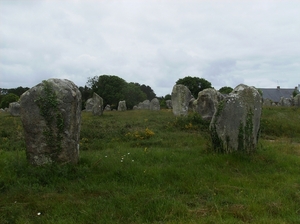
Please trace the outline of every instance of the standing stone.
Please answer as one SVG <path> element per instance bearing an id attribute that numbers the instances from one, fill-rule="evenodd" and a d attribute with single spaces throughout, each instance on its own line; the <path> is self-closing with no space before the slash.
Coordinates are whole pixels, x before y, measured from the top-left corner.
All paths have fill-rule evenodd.
<path id="1" fill-rule="evenodd" d="M 108 104 L 106 105 L 104 110 L 107 111 L 111 111 L 111 106 Z"/>
<path id="2" fill-rule="evenodd" d="M 249 153 L 256 150 L 259 131 L 262 106 L 262 98 L 258 91 L 253 87 L 249 87 L 240 83 L 224 100 L 222 100 L 219 104 L 217 109 L 210 124 L 210 130 L 212 139 L 212 143 L 215 151 L 225 153 L 230 153 L 234 151 L 243 151 Z"/>
<path id="3" fill-rule="evenodd" d="M 91 112 L 93 108 L 94 104 L 93 98 L 90 98 L 86 101 L 85 110 Z"/>
<path id="4" fill-rule="evenodd" d="M 138 109 L 143 110 L 149 110 L 150 108 L 150 101 L 148 100 L 144 100 L 144 101 L 139 103 L 138 105 Z"/>
<path id="5" fill-rule="evenodd" d="M 193 111 L 200 114 L 202 118 L 206 120 L 211 121 L 212 118 L 220 101 L 224 99 L 224 96 L 213 88 L 209 88 L 203 90 L 198 93 L 198 98 L 193 103 Z"/>
<path id="6" fill-rule="evenodd" d="M 118 107 L 118 111 L 126 111 L 127 109 L 126 105 L 126 101 L 125 100 L 123 101 L 119 101 Z"/>
<path id="7" fill-rule="evenodd" d="M 9 111 L 11 115 L 17 117 L 15 116 L 20 116 L 20 104 L 17 102 L 12 102 L 14 103 L 9 103 Z"/>
<path id="8" fill-rule="evenodd" d="M 173 114 L 176 116 L 187 116 L 188 112 L 189 103 L 192 98 L 192 95 L 189 89 L 185 86 L 181 84 L 174 86 L 172 92 L 171 97 L 173 110 Z"/>
<path id="9" fill-rule="evenodd" d="M 188 110 L 191 111 L 193 111 L 194 103 L 195 99 L 192 95 L 192 97 L 189 102 Z"/>
<path id="10" fill-rule="evenodd" d="M 285 106 L 290 107 L 292 104 L 292 100 L 288 98 L 281 97 L 281 98 L 279 102 L 279 106 Z"/>
<path id="11" fill-rule="evenodd" d="M 170 100 L 166 100 L 166 105 L 168 109 L 172 109 L 172 101 Z"/>
<path id="12" fill-rule="evenodd" d="M 159 111 L 160 109 L 160 103 L 158 99 L 157 98 L 153 98 L 150 103 L 150 110 Z"/>
<path id="13" fill-rule="evenodd" d="M 26 153 L 28 161 L 34 165 L 41 165 L 55 162 L 58 163 L 77 163 L 79 158 L 79 142 L 81 118 L 81 94 L 77 86 L 71 81 L 64 79 L 50 79 L 39 84 L 25 92 L 20 98 L 21 112 L 21 119 L 23 124 L 26 144 Z"/>
<path id="14" fill-rule="evenodd" d="M 296 107 L 300 107 L 300 94 L 298 94 L 293 98 L 294 106 Z"/>
<path id="15" fill-rule="evenodd" d="M 94 116 L 99 116 L 103 114 L 103 100 L 97 93 L 93 93 L 93 103 L 92 112 Z"/>
<path id="16" fill-rule="evenodd" d="M 272 106 L 272 100 L 271 100 L 267 98 L 268 99 L 263 99 L 263 105 L 268 107 L 271 106 Z"/>

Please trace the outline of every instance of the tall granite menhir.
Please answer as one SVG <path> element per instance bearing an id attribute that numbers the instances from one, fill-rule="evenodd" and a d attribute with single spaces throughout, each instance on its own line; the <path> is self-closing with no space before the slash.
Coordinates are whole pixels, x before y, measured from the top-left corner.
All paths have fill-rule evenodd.
<path id="1" fill-rule="evenodd" d="M 210 129 L 213 146 L 216 152 L 229 153 L 236 151 L 250 153 L 256 150 L 260 125 L 260 121 L 262 109 L 262 98 L 258 91 L 255 88 L 240 84 L 223 100 L 218 105 L 217 111 L 215 112 L 210 124 Z"/>
<path id="2" fill-rule="evenodd" d="M 192 98 L 192 95 L 189 89 L 185 86 L 181 84 L 180 84 L 173 86 L 171 97 L 173 112 L 174 115 L 177 116 L 186 116 L 188 115 L 189 103 Z"/>
<path id="3" fill-rule="evenodd" d="M 81 94 L 77 86 L 71 81 L 64 79 L 50 79 L 37 85 L 24 93 L 20 98 L 21 112 L 20 114 L 25 133 L 26 150 L 27 160 L 34 165 L 40 165 L 52 163 L 77 163 L 79 158 L 79 143 L 81 119 Z"/>

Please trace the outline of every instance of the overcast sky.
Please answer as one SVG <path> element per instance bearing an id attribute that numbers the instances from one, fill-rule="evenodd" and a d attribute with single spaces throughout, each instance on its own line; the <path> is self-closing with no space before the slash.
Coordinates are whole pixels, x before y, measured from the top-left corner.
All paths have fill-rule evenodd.
<path id="1" fill-rule="evenodd" d="M 268 0 L 238 0 L 234 1 L 224 0 L 111 0 L 56 0 L 0 0 L 0 88 L 32 87 L 44 80 L 51 78 L 64 78 L 72 81 L 79 86 L 84 86 L 89 78 L 105 74 L 118 76 L 126 81 L 149 85 L 159 97 L 170 93 L 176 81 L 187 76 L 205 78 L 217 89 L 226 86 L 234 87 L 241 83 L 257 87 L 267 87 L 274 88 L 278 85 L 288 88 L 295 88 L 300 82 L 300 0 Z"/>

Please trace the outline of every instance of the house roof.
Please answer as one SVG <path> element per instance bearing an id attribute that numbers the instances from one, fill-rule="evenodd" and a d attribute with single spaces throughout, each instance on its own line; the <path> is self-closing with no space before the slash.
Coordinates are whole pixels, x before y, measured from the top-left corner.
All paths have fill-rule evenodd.
<path id="1" fill-rule="evenodd" d="M 263 99 L 269 99 L 273 101 L 274 102 L 279 102 L 281 98 L 281 97 L 286 98 L 291 98 L 293 95 L 294 90 L 295 92 L 295 88 L 282 88 L 278 87 L 276 88 L 260 88 L 263 94 Z"/>

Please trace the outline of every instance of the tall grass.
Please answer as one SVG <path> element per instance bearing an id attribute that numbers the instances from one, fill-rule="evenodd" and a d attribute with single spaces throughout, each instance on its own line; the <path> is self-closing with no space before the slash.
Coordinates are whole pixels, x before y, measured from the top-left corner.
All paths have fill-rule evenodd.
<path id="1" fill-rule="evenodd" d="M 300 223 L 300 217 L 300 142 L 299 115 L 299 111 L 292 108 L 265 108 L 263 112 L 261 137 L 257 153 L 250 155 L 237 154 L 225 155 L 212 153 L 209 135 L 207 129 L 209 125 L 197 115 L 191 114 L 185 118 L 175 118 L 170 110 L 148 111 L 106 112 L 100 118 L 89 113 L 82 113 L 82 123 L 80 147 L 80 161 L 78 165 L 50 165 L 39 167 L 32 167 L 26 162 L 25 148 L 20 119 L 4 114 L 0 115 L 0 223 Z M 280 127 L 280 131 L 272 130 Z"/>

